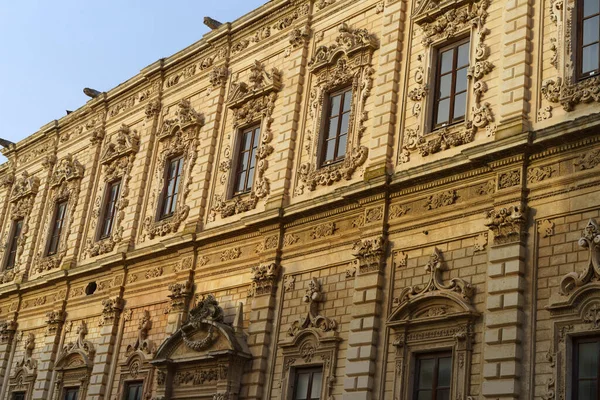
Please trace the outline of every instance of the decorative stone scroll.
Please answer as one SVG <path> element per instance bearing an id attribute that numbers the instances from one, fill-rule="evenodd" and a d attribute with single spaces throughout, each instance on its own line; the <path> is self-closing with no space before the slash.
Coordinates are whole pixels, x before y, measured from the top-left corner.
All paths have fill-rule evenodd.
<path id="1" fill-rule="evenodd" d="M 301 158 L 298 175 L 299 181 L 295 191 L 299 196 L 306 189 L 313 192 L 318 186 L 329 186 L 343 179 L 350 180 L 356 170 L 364 164 L 368 155 L 368 148 L 361 144 L 361 139 L 366 129 L 367 113 L 365 109 L 372 87 L 374 70 L 371 65 L 373 53 L 379 46 L 377 39 L 365 29 L 350 28 L 345 22 L 338 27 L 338 34 L 331 44 L 318 46 L 308 65 L 311 73 L 309 113 L 306 123 L 304 135 L 304 152 Z M 331 92 L 344 87 L 352 87 L 352 93 L 346 152 L 342 162 L 324 166 L 318 165 L 318 152 L 323 122 L 326 117 L 326 99 Z"/>
<path id="2" fill-rule="evenodd" d="M 579 246 L 589 251 L 588 261 L 584 270 L 580 272 L 571 272 L 567 274 L 561 279 L 560 286 L 560 294 L 566 296 L 570 294 L 576 289 L 586 285 L 600 280 L 600 228 L 598 224 L 594 219 L 590 219 L 583 231 L 582 237 L 578 241 Z"/>
<path id="3" fill-rule="evenodd" d="M 454 1 L 444 1 L 422 0 L 417 2 L 413 18 L 416 24 L 420 25 L 423 33 L 422 45 L 426 49 L 436 43 L 440 43 L 468 32 L 473 29 L 471 44 L 475 49 L 473 58 L 467 71 L 467 78 L 472 81 L 471 108 L 463 125 L 446 127 L 427 134 L 429 122 L 425 120 L 430 115 L 421 115 L 420 110 L 424 108 L 423 103 L 429 91 L 428 79 L 424 78 L 424 68 L 419 64 L 415 78 L 417 87 L 409 92 L 409 98 L 416 103 L 413 107 L 413 113 L 421 123 L 415 128 L 409 128 L 404 131 L 402 150 L 399 155 L 400 162 L 408 162 L 412 152 L 418 151 L 422 157 L 471 142 L 480 129 L 488 127 L 494 120 L 490 103 L 481 101 L 488 88 L 483 78 L 493 70 L 494 66 L 489 60 L 490 48 L 484 43 L 489 31 L 485 26 L 490 0 L 481 0 L 470 2 L 464 0 Z M 419 54 L 418 59 L 421 64 L 426 57 Z M 425 130 L 419 127 L 426 126 Z"/>
<path id="4" fill-rule="evenodd" d="M 359 274 L 363 274 L 371 272 L 379 272 L 385 264 L 385 247 L 386 243 L 384 238 L 380 236 L 376 238 L 356 241 L 353 246 L 354 255 L 358 264 L 358 270 Z"/>
<path id="5" fill-rule="evenodd" d="M 303 330 L 310 329 L 320 333 L 334 332 L 337 327 L 337 322 L 334 320 L 321 315 L 318 312 L 318 304 L 322 302 L 324 295 L 321 291 L 321 286 L 316 277 L 313 277 L 309 282 L 305 294 L 302 299 L 303 302 L 309 304 L 309 309 L 307 315 L 292 323 L 292 324 L 288 330 L 288 336 L 293 337 L 299 335 Z"/>
<path id="6" fill-rule="evenodd" d="M 98 188 L 92 212 L 92 218 L 83 253 L 83 258 L 93 257 L 111 252 L 122 239 L 123 231 L 122 221 L 125 216 L 125 210 L 129 203 L 129 185 L 131 178 L 131 173 L 136 155 L 139 150 L 139 136 L 136 131 L 123 124 L 104 146 L 100 159 L 102 167 L 101 183 Z M 103 198 L 106 194 L 108 185 L 118 180 L 122 181 L 117 202 L 115 206 L 115 219 L 110 237 L 97 240 L 99 235 L 98 231 L 101 214 L 101 208 L 104 203 Z"/>
<path id="7" fill-rule="evenodd" d="M 77 340 L 64 345 L 57 358 L 56 363 L 54 368 L 57 372 L 56 385 L 54 392 L 54 400 L 58 400 L 62 398 L 63 388 L 68 387 L 79 387 L 79 398 L 86 398 L 87 390 L 93 366 L 93 361 L 95 353 L 95 349 L 92 343 L 85 339 L 88 332 L 87 325 L 84 320 L 81 320 L 76 330 L 77 336 Z"/>
<path id="8" fill-rule="evenodd" d="M 526 234 L 525 226 L 526 222 L 525 214 L 526 208 L 522 205 L 516 205 L 506 208 L 502 208 L 498 210 L 490 210 L 485 215 L 487 219 L 485 225 L 494 233 L 494 244 L 502 244 L 517 241 L 522 239 L 522 236 Z"/>
<path id="9" fill-rule="evenodd" d="M 220 170 L 223 174 L 218 182 L 223 193 L 215 195 L 209 215 L 209 220 L 214 222 L 217 214 L 224 218 L 254 209 L 260 200 L 266 198 L 270 192 L 269 180 L 265 176 L 268 166 L 268 157 L 275 151 L 271 144 L 273 133 L 271 128 L 273 121 L 273 114 L 278 93 L 282 87 L 281 72 L 273 67 L 269 72 L 262 62 L 255 60 L 249 70 L 247 81 L 239 81 L 239 74 L 231 84 L 227 104 L 233 113 L 232 126 L 236 131 L 252 124 L 260 124 L 260 142 L 256 154 L 256 168 L 252 190 L 248 194 L 230 199 L 228 182 L 232 176 L 230 169 L 234 166 L 235 160 L 231 149 L 236 147 L 237 134 L 229 135 L 229 142 L 224 144 L 220 165 Z"/>
<path id="10" fill-rule="evenodd" d="M 127 346 L 125 354 L 128 356 L 137 351 L 143 352 L 148 355 L 152 355 L 155 350 L 153 342 L 148 339 L 148 332 L 152 326 L 152 322 L 150 316 L 149 310 L 144 310 L 138 326 L 138 337 L 135 343 Z"/>
<path id="11" fill-rule="evenodd" d="M 55 164 L 53 172 L 49 180 L 50 191 L 48 196 L 50 201 L 46 210 L 42 232 L 50 232 L 56 207 L 59 202 L 67 201 L 67 207 L 59 241 L 58 249 L 55 254 L 48 256 L 46 253 L 51 235 L 46 235 L 42 248 L 38 250 L 33 263 L 33 273 L 40 273 L 58 268 L 67 252 L 68 248 L 68 240 L 71 230 L 75 212 L 78 202 L 81 180 L 83 178 L 84 170 L 83 166 L 69 154 Z"/>
<path id="12" fill-rule="evenodd" d="M 252 297 L 264 295 L 272 295 L 276 284 L 279 270 L 275 262 L 252 267 L 251 271 L 252 277 L 252 282 L 251 287 L 248 291 L 248 297 Z"/>
<path id="13" fill-rule="evenodd" d="M 37 374 L 38 361 L 32 358 L 35 347 L 35 335 L 32 333 L 28 333 L 24 338 L 23 346 L 25 353 L 22 359 L 16 362 L 8 381 L 8 398 L 14 398 L 13 393 L 24 391 L 26 398 L 31 398 Z"/>

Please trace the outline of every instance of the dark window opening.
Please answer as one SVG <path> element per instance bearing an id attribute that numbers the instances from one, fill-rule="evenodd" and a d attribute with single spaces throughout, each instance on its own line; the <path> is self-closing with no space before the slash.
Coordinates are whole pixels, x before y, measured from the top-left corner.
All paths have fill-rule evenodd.
<path id="1" fill-rule="evenodd" d="M 8 251 L 5 263 L 5 269 L 13 269 L 15 266 L 18 248 L 18 243 L 21 233 L 23 225 L 24 220 L 22 218 L 13 221 L 11 231 L 10 240 L 8 248 Z"/>
<path id="2" fill-rule="evenodd" d="M 111 236 L 114 225 L 117 209 L 117 205 L 120 192 L 121 181 L 120 180 L 112 182 L 108 186 L 105 195 L 104 204 L 102 214 L 100 229 L 99 239 L 105 239 Z"/>
<path id="3" fill-rule="evenodd" d="M 436 72 L 433 120 L 433 128 L 436 129 L 463 121 L 465 118 L 467 98 L 467 72 L 469 65 L 469 39 L 458 42 L 446 47 L 442 48 L 438 51 Z"/>
<path id="4" fill-rule="evenodd" d="M 138 381 L 134 382 L 130 382 L 126 383 L 125 390 L 125 395 L 124 400 L 142 400 L 143 386 L 143 382 L 141 381 Z"/>
<path id="5" fill-rule="evenodd" d="M 310 368 L 299 368 L 295 370 L 293 393 L 293 400 L 318 400 L 321 398 L 322 376 L 322 367 L 312 367 Z"/>
<path id="6" fill-rule="evenodd" d="M 177 204 L 177 200 L 183 167 L 183 156 L 179 156 L 170 159 L 166 165 L 164 180 L 164 185 L 162 193 L 162 199 L 160 211 L 160 219 L 171 217 L 175 212 Z"/>
<path id="7" fill-rule="evenodd" d="M 79 388 L 65 388 L 63 391 L 63 400 L 77 400 L 78 398 L 78 394 Z"/>
<path id="8" fill-rule="evenodd" d="M 53 216 L 47 253 L 48 256 L 56 254 L 58 250 L 60 242 L 60 238 L 64 224 L 65 220 L 67 205 L 68 202 L 65 200 L 57 203 L 55 207 L 54 214 Z"/>
<path id="9" fill-rule="evenodd" d="M 344 159 L 346 152 L 347 138 L 349 129 L 352 98 L 352 88 L 346 88 L 329 95 L 327 107 L 328 107 L 326 117 L 324 123 L 323 136 L 322 138 L 319 164 L 322 166 L 339 161 Z"/>
<path id="10" fill-rule="evenodd" d="M 260 134 L 260 126 L 258 125 L 245 129 L 241 133 L 241 140 L 238 146 L 236 169 L 233 191 L 234 196 L 249 192 L 252 188 L 256 162 L 256 154 L 258 146 Z"/>
<path id="11" fill-rule="evenodd" d="M 584 400 L 596 400 L 600 399 L 600 392 L 599 388 L 600 376 L 600 337 L 594 337 L 592 338 L 579 338 L 574 341 L 573 362 L 573 399 Z"/>
<path id="12" fill-rule="evenodd" d="M 600 0 L 582 0 L 577 2 L 577 56 L 577 73 L 578 79 L 584 79 L 588 77 L 597 75 L 600 71 Z"/>
<path id="13" fill-rule="evenodd" d="M 13 392 L 12 395 L 11 399 L 14 400 L 25 400 L 25 393 L 23 392 Z"/>
<path id="14" fill-rule="evenodd" d="M 451 391 L 452 361 L 451 353 L 445 352 L 443 353 L 428 353 L 418 355 L 416 359 L 416 369 L 413 394 L 413 400 L 450 400 Z"/>
<path id="15" fill-rule="evenodd" d="M 87 295 L 91 295 L 96 291 L 97 287 L 97 286 L 96 282 L 89 282 L 87 286 L 86 285 L 85 294 Z"/>

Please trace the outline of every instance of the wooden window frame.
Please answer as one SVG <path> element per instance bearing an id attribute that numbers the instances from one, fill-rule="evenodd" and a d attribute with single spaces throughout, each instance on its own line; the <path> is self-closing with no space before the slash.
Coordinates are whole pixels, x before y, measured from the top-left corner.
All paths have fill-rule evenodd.
<path id="1" fill-rule="evenodd" d="M 230 192 L 232 197 L 240 196 L 245 194 L 251 192 L 254 184 L 254 175 L 256 172 L 256 162 L 253 168 L 247 168 L 243 175 L 244 189 L 243 191 L 237 191 L 241 179 L 242 173 L 241 168 L 244 158 L 247 158 L 248 166 L 250 165 L 253 156 L 255 157 L 258 150 L 258 144 L 260 143 L 261 131 L 261 126 L 260 122 L 255 124 L 249 125 L 239 130 L 237 137 L 235 164 L 233 184 Z M 251 138 L 249 150 L 243 149 L 244 134 L 251 133 Z M 252 174 L 252 185 L 247 186 Z M 257 129 L 258 131 L 258 135 L 255 143 L 255 135 Z"/>
<path id="2" fill-rule="evenodd" d="M 165 163 L 164 169 L 163 184 L 161 195 L 160 207 L 158 211 L 158 219 L 161 220 L 167 219 L 173 216 L 177 209 L 177 203 L 180 192 L 181 179 L 183 175 L 183 171 L 184 157 L 182 153 L 168 158 Z M 170 177 L 171 166 L 176 160 L 177 166 L 174 177 Z M 168 192 L 170 180 L 176 181 L 170 194 Z M 169 202 L 169 211 L 165 213 L 167 202 Z"/>
<path id="3" fill-rule="evenodd" d="M 348 131 L 346 134 L 346 139 L 348 142 L 348 137 L 350 133 L 350 128 L 352 113 L 353 94 L 353 89 L 352 85 L 346 85 L 327 94 L 327 98 L 322 119 L 321 134 L 321 138 L 319 143 L 318 160 L 319 167 L 323 167 L 341 162 L 345 159 L 347 149 L 344 149 L 344 154 L 339 156 L 338 151 L 342 122 L 342 117 L 345 113 L 349 114 Z M 332 98 L 341 95 L 341 99 L 337 116 L 338 118 L 338 123 L 336 129 L 336 134 L 334 140 L 335 144 L 333 160 L 325 160 L 326 154 L 326 144 L 328 140 L 330 125 L 330 121 L 332 118 Z M 350 94 L 350 105 L 349 109 L 346 113 L 343 111 L 345 94 L 349 92 Z"/>
<path id="4" fill-rule="evenodd" d="M 578 366 L 579 362 L 579 344 L 586 343 L 600 343 L 600 336 L 584 336 L 582 337 L 574 337 L 572 341 L 572 345 L 573 349 L 572 354 L 572 387 L 573 399 L 578 399 L 579 377 L 579 370 Z M 600 398 L 600 357 L 599 355 L 598 364 L 598 369 L 597 373 L 596 380 L 598 387 L 598 394 Z"/>
<path id="5" fill-rule="evenodd" d="M 450 358 L 451 362 L 451 368 L 453 365 L 453 355 L 451 350 L 417 353 L 414 356 L 414 366 L 415 370 L 414 375 L 414 379 L 412 383 L 412 400 L 417 400 L 419 391 L 418 383 L 420 378 L 420 362 L 422 359 L 433 358 L 435 359 L 434 372 L 432 379 L 433 385 L 431 389 L 432 395 L 431 400 L 437 400 L 437 393 L 439 389 L 437 384 L 439 361 L 442 358 Z M 447 389 L 449 393 L 449 397 L 452 398 L 452 380 L 453 372 L 451 369 L 450 376 L 450 386 L 441 389 Z"/>
<path id="6" fill-rule="evenodd" d="M 577 1 L 576 10 L 575 12 L 576 18 L 575 28 L 576 32 L 576 73 L 575 71 L 576 81 L 580 81 L 589 78 L 597 76 L 600 74 L 600 40 L 584 46 L 583 41 L 583 32 L 584 20 L 593 18 L 598 16 L 600 20 L 600 11 L 593 15 L 584 17 L 584 1 Z M 583 51 L 584 47 L 592 46 L 597 43 L 599 48 L 598 53 L 597 67 L 596 70 L 589 72 L 584 75 L 582 70 L 583 66 Z M 599 32 L 600 34 L 600 21 L 598 27 Z"/>
<path id="7" fill-rule="evenodd" d="M 102 204 L 102 211 L 101 216 L 98 227 L 98 231 L 97 236 L 98 240 L 106 239 L 111 236 L 114 228 L 116 214 L 117 212 L 116 206 L 119 200 L 121 194 L 122 186 L 122 179 L 117 179 L 108 183 L 105 190 L 104 197 Z M 108 229 L 108 233 L 104 234 L 105 229 L 104 229 L 107 218 L 107 213 L 109 212 L 109 208 L 111 204 L 113 204 L 110 221 L 110 228 Z M 113 187 L 118 184 L 118 188 L 116 196 L 114 202 L 112 201 L 110 196 Z"/>
<path id="8" fill-rule="evenodd" d="M 65 221 L 67 212 L 68 204 L 68 199 L 63 199 L 55 202 L 52 220 L 51 221 L 51 225 L 49 233 L 48 242 L 45 254 L 47 256 L 52 256 L 57 254 L 60 244 L 61 236 Z M 57 228 L 57 224 L 59 221 L 59 210 L 61 205 L 64 205 L 64 209 L 60 218 L 60 224 Z M 53 241 L 56 237 L 55 245 L 53 247 Z"/>
<path id="9" fill-rule="evenodd" d="M 128 398 L 129 392 L 129 390 L 130 386 L 135 385 L 139 386 L 140 392 L 140 399 L 143 399 L 144 389 L 144 381 L 142 380 L 137 380 L 133 381 L 126 381 L 125 384 L 123 396 L 123 400 L 132 400 Z"/>
<path id="10" fill-rule="evenodd" d="M 435 49 L 435 65 L 433 105 L 431 115 L 431 122 L 432 132 L 441 129 L 464 122 L 467 116 L 468 92 L 468 83 L 464 91 L 457 94 L 466 93 L 465 106 L 465 111 L 462 118 L 455 120 L 453 119 L 455 104 L 455 100 L 457 95 L 456 91 L 456 78 L 458 69 L 468 68 L 470 65 L 470 56 L 469 63 L 466 67 L 457 68 L 458 56 L 458 48 L 464 44 L 469 43 L 469 57 L 471 50 L 471 38 L 467 36 Z M 442 75 L 441 76 L 442 59 L 441 54 L 451 49 L 454 50 L 451 73 L 452 75 L 450 94 L 448 98 L 450 101 L 448 117 L 448 121 L 443 124 L 436 124 L 438 113 L 438 104 L 440 100 L 439 93 Z M 449 74 L 445 72 L 444 76 Z"/>
<path id="11" fill-rule="evenodd" d="M 11 270 L 15 268 L 16 263 L 18 248 L 18 240 L 22 230 L 24 223 L 24 218 L 20 218 L 12 221 L 12 224 L 10 232 L 10 240 L 4 263 L 4 270 Z M 17 230 L 17 228 L 20 223 L 20 225 Z"/>
<path id="12" fill-rule="evenodd" d="M 297 400 L 296 395 L 296 389 L 298 382 L 299 372 L 304 373 L 310 373 L 309 383 L 307 389 L 307 397 L 312 391 L 312 389 L 314 374 L 320 372 L 321 374 L 321 387 L 323 387 L 323 378 L 324 374 L 323 367 L 319 365 L 315 365 L 317 366 L 312 366 L 296 368 L 294 370 L 294 383 L 292 387 L 292 399 Z M 321 400 L 321 393 L 319 393 L 319 398 L 315 399 L 311 397 L 309 399 L 308 396 L 305 400 Z"/>

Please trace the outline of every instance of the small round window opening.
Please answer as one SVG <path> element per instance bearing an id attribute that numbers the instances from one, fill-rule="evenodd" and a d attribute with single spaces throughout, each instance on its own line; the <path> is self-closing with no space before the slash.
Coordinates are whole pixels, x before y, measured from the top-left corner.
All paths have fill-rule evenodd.
<path id="1" fill-rule="evenodd" d="M 96 291 L 97 287 L 97 286 L 96 282 L 89 282 L 85 290 L 86 295 L 91 295 Z"/>

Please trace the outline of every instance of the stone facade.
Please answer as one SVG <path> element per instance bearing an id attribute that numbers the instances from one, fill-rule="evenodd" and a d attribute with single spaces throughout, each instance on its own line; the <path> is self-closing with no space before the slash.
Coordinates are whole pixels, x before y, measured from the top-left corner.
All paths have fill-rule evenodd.
<path id="1" fill-rule="evenodd" d="M 413 399 L 416 356 L 436 349 L 452 353 L 451 399 L 570 399 L 573 338 L 600 334 L 600 149 L 599 78 L 573 80 L 573 0 L 524 1 L 274 0 L 235 21 L 217 27 L 190 47 L 144 68 L 139 74 L 2 152 L 9 160 L 0 167 L 0 323 L 0 400 L 22 393 L 29 400 L 62 399 L 67 388 L 78 388 L 78 398 L 123 400 L 128 382 L 142 382 L 143 399 L 293 399 L 296 372 L 309 365 L 322 368 L 320 399 Z M 436 49 L 458 38 L 471 39 L 465 122 L 434 130 L 431 125 Z M 346 155 L 341 162 L 321 165 L 319 157 L 329 94 L 341 87 L 352 87 Z M 261 127 L 251 191 L 232 197 L 241 130 L 251 124 Z M 165 171 L 174 156 L 182 159 L 179 195 L 168 218 L 157 218 L 164 199 Z M 98 236 L 109 186 L 120 181 L 110 235 Z M 67 201 L 57 252 L 47 255 L 57 203 Z M 22 222 L 13 269 L 5 268 L 15 221 Z"/>

